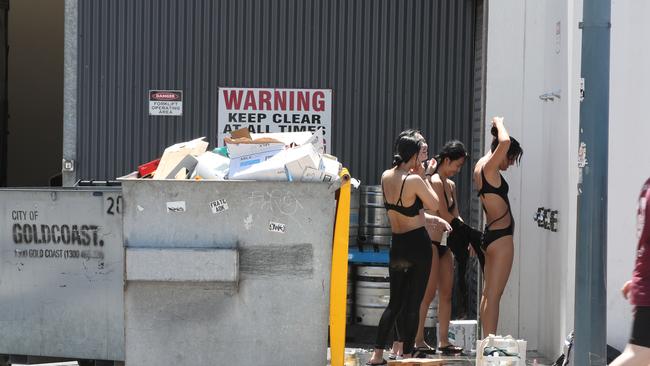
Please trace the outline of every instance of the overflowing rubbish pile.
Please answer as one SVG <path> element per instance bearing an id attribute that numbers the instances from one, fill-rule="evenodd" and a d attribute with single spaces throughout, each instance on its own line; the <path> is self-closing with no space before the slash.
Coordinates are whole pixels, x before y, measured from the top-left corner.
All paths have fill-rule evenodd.
<path id="1" fill-rule="evenodd" d="M 336 157 L 325 153 L 323 131 L 319 130 L 314 133 L 308 132 L 299 132 L 252 134 L 246 128 L 232 132 L 231 136 L 225 138 L 225 146 L 208 150 L 209 144 L 204 137 L 189 141 L 175 144 L 166 148 L 160 158 L 139 166 L 137 171 L 128 177 L 142 179 L 205 180 L 247 180 L 270 181 L 331 182 L 339 180 L 339 173 L 342 167 Z"/>

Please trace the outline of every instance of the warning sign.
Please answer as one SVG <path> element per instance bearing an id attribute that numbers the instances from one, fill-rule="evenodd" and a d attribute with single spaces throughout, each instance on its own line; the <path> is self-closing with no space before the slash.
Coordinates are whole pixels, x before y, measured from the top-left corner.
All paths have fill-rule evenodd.
<path id="1" fill-rule="evenodd" d="M 149 90 L 149 115 L 156 116 L 182 116 L 182 91 L 178 90 Z"/>
<path id="2" fill-rule="evenodd" d="M 331 125 L 332 93 L 330 89 L 273 89 L 251 88 L 229 88 L 223 87 L 218 89 L 218 145 L 223 146 L 223 139 L 233 131 L 242 128 L 247 127 L 251 133 L 300 132 L 314 132 L 319 129 L 323 129 L 324 135 L 326 152 L 331 149 L 329 145 Z"/>

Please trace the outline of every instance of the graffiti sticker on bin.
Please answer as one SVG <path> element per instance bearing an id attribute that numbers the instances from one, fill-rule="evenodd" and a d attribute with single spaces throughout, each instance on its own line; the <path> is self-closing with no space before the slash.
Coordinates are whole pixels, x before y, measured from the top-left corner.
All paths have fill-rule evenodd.
<path id="1" fill-rule="evenodd" d="M 213 201 L 209 203 L 209 205 L 214 215 L 215 214 L 220 213 L 225 211 L 229 209 L 229 207 L 225 199 L 218 199 L 220 200 Z"/>
<path id="2" fill-rule="evenodd" d="M 186 212 L 186 205 L 185 201 L 174 201 L 172 202 L 167 202 L 166 205 L 168 214 L 169 213 L 181 213 Z"/>
<path id="3" fill-rule="evenodd" d="M 278 233 L 282 233 L 282 234 L 286 233 L 286 224 L 279 223 L 275 222 L 270 222 L 269 227 L 269 231 Z"/>

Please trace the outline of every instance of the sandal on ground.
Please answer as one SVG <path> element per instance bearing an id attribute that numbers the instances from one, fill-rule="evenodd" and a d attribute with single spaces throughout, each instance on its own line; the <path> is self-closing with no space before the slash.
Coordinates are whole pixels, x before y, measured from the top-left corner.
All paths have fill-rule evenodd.
<path id="1" fill-rule="evenodd" d="M 381 363 L 371 363 L 371 361 L 366 362 L 365 365 L 368 366 L 374 366 L 387 365 L 387 361 L 383 359 Z"/>
<path id="2" fill-rule="evenodd" d="M 462 353 L 463 349 L 462 347 L 455 346 L 451 344 L 448 345 L 444 347 L 439 347 L 438 350 L 444 355 L 457 355 Z"/>
<path id="3" fill-rule="evenodd" d="M 432 347 L 428 347 L 415 347 L 413 350 L 413 352 L 417 352 L 422 353 L 429 355 L 435 355 L 436 353 L 436 349 Z"/>
<path id="4" fill-rule="evenodd" d="M 388 359 L 391 360 L 395 360 L 402 359 L 402 355 L 397 354 L 393 353 L 389 353 Z"/>
<path id="5" fill-rule="evenodd" d="M 416 347 L 414 348 L 414 352 L 420 352 L 426 354 L 434 354 L 436 353 L 436 349 L 430 346 L 425 344 L 425 346 Z"/>
<path id="6" fill-rule="evenodd" d="M 429 355 L 431 355 L 431 353 L 428 353 L 417 349 L 413 349 L 415 350 L 412 353 L 411 358 L 428 358 Z"/>

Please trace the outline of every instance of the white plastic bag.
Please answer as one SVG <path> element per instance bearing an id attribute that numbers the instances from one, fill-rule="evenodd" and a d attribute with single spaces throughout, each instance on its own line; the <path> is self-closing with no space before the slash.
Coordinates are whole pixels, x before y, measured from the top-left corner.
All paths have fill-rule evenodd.
<path id="1" fill-rule="evenodd" d="M 496 336 L 491 334 L 483 340 L 477 340 L 476 366 L 526 366 L 526 348 L 527 344 L 525 340 L 517 340 L 510 336 Z M 484 349 L 487 347 L 495 347 L 506 351 L 511 354 L 516 354 L 519 356 L 484 356 Z"/>

